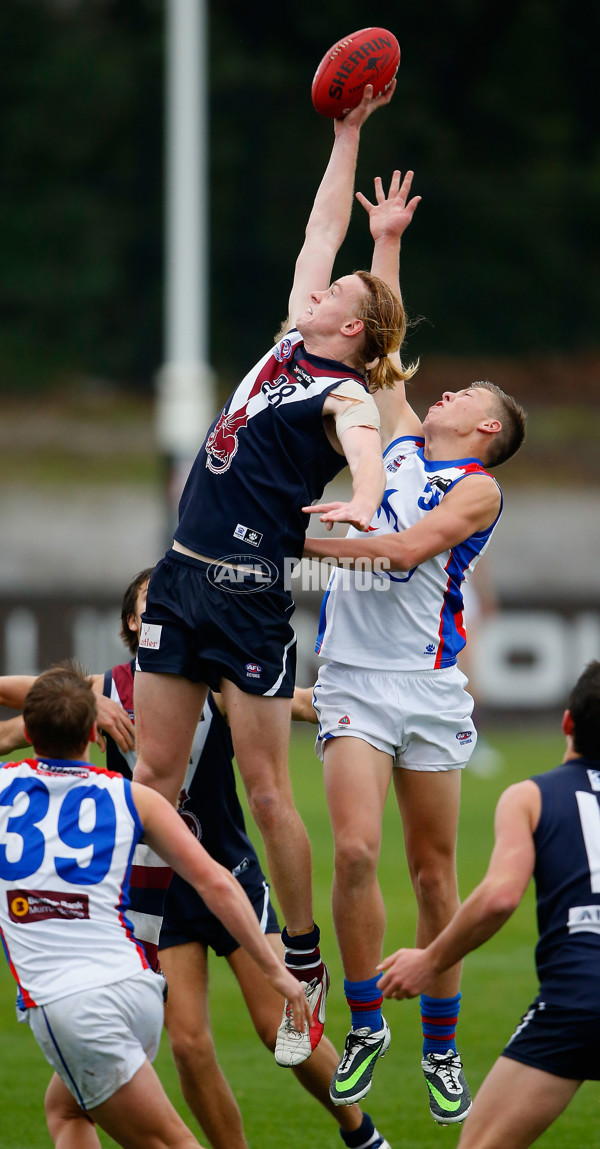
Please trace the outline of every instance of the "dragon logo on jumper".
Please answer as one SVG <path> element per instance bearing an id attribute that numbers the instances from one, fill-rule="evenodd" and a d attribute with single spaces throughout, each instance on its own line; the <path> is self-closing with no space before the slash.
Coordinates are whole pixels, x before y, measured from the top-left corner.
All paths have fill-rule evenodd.
<path id="1" fill-rule="evenodd" d="M 248 420 L 247 403 L 242 410 L 230 415 L 224 411 L 207 439 L 205 448 L 207 455 L 206 466 L 215 474 L 219 474 L 228 470 L 238 449 L 238 431 L 246 426 Z"/>

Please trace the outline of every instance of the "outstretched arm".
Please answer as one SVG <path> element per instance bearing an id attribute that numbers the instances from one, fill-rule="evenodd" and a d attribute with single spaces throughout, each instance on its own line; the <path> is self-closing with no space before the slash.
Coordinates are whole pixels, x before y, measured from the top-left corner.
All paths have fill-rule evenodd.
<path id="1" fill-rule="evenodd" d="M 17 716 L 10 719 L 0 722 L 0 757 L 9 754 L 14 750 L 23 748 L 30 745 L 26 736 L 22 716 Z"/>
<path id="2" fill-rule="evenodd" d="M 488 529 L 494 522 L 500 510 L 501 498 L 498 486 L 489 475 L 474 475 L 459 482 L 443 499 L 439 504 L 406 530 L 360 537 L 325 539 L 306 537 L 303 553 L 306 558 L 333 559 L 349 567 L 361 560 L 387 560 L 389 570 L 408 571 L 431 558 L 463 542 L 473 534 Z M 340 508 L 345 508 L 346 504 L 329 503 L 302 508 L 305 513 L 320 515 L 321 522 L 329 523 L 336 517 L 340 520 Z"/>
<path id="3" fill-rule="evenodd" d="M 496 810 L 495 827 L 496 841 L 486 876 L 458 910 L 449 924 L 426 949 L 400 949 L 385 959 L 378 968 L 384 971 L 378 984 L 384 996 L 398 999 L 413 997 L 426 990 L 433 980 L 491 937 L 500 929 L 517 907 L 532 875 L 535 863 L 535 851 L 533 836 L 541 811 L 541 794 L 535 782 L 527 781 L 511 787 L 501 796 Z"/>
<path id="4" fill-rule="evenodd" d="M 414 172 L 406 172 L 403 180 L 399 170 L 394 170 L 387 197 L 380 177 L 375 177 L 375 203 L 371 202 L 359 191 L 355 196 L 368 214 L 370 231 L 374 244 L 371 271 L 386 282 L 402 302 L 400 283 L 400 258 L 401 238 L 411 222 L 421 197 L 410 197 Z M 398 381 L 393 389 L 379 389 L 374 396 L 381 415 L 381 431 L 384 447 L 401 435 L 420 435 L 422 430 L 419 418 L 407 401 L 404 381 Z M 400 355 L 395 353 L 390 357 L 400 367 Z"/>
<path id="5" fill-rule="evenodd" d="M 120 749 L 125 752 L 132 749 L 135 744 L 134 729 L 127 713 L 116 701 L 103 696 L 103 676 L 88 676 L 96 694 L 97 722 L 97 742 L 101 751 L 106 750 L 102 731 L 111 735 Z M 27 694 L 36 681 L 35 676 L 2 676 L 0 680 L 0 704 L 18 710 L 22 709 Z"/>
<path id="6" fill-rule="evenodd" d="M 361 127 L 373 112 L 391 100 L 395 86 L 395 81 L 386 93 L 374 99 L 372 86 L 367 86 L 360 104 L 343 118 L 334 120 L 335 139 L 329 162 L 315 198 L 306 229 L 305 240 L 296 263 L 294 279 L 289 301 L 289 325 L 293 326 L 298 315 L 309 305 L 311 291 L 324 289 L 329 285 L 335 257 L 345 237 L 350 218 L 353 199 L 354 179 Z"/>

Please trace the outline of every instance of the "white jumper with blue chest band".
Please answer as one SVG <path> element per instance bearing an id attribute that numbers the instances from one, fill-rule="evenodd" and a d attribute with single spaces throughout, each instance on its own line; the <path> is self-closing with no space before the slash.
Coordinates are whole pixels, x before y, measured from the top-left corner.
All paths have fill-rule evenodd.
<path id="1" fill-rule="evenodd" d="M 408 571 L 380 571 L 336 569 L 332 575 L 322 603 L 316 652 L 333 662 L 385 671 L 416 671 L 440 669 L 454 665 L 466 639 L 463 621 L 462 584 L 486 550 L 501 512 L 491 526 Z M 382 502 L 367 531 L 372 538 L 408 529 L 433 510 L 456 485 L 471 475 L 487 474 L 479 460 L 471 458 L 447 461 L 430 461 L 425 458 L 422 439 L 410 436 L 395 440 L 385 451 L 386 488 Z M 358 538 L 360 532 L 350 527 L 347 537 Z"/>

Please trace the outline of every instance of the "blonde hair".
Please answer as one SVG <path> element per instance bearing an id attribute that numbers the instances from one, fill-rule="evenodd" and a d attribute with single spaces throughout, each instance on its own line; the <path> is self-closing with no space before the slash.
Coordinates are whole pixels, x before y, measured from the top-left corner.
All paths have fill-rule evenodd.
<path id="1" fill-rule="evenodd" d="M 401 301 L 384 280 L 366 271 L 355 271 L 357 276 L 367 288 L 357 316 L 363 321 L 365 338 L 359 356 L 359 369 L 367 372 L 370 391 L 393 387 L 399 381 L 406 381 L 414 375 L 418 367 L 418 362 L 405 368 L 392 362 L 390 354 L 401 351 L 407 328 L 406 315 Z"/>

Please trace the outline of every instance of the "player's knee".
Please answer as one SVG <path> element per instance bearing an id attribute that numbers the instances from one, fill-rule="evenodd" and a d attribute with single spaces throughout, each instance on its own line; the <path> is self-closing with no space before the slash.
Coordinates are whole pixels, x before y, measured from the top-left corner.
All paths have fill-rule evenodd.
<path id="1" fill-rule="evenodd" d="M 257 824 L 262 832 L 277 828 L 281 829 L 291 820 L 298 817 L 291 796 L 281 790 L 275 785 L 267 783 L 253 786 L 247 790 L 248 801 L 251 812 Z"/>
<path id="2" fill-rule="evenodd" d="M 423 906 L 435 906 L 454 905 L 457 900 L 457 889 L 456 872 L 454 858 L 441 858 L 436 855 L 419 861 L 410 869 L 417 902 Z"/>
<path id="3" fill-rule="evenodd" d="M 379 848 L 379 844 L 351 835 L 335 842 L 335 868 L 336 880 L 346 886 L 358 885 L 366 879 L 370 879 L 376 871 Z"/>
<path id="4" fill-rule="evenodd" d="M 200 1072 L 216 1060 L 216 1053 L 211 1033 L 203 1025 L 194 1030 L 170 1025 L 168 1031 L 173 1058 L 179 1071 L 188 1075 L 193 1072 Z"/>

